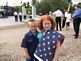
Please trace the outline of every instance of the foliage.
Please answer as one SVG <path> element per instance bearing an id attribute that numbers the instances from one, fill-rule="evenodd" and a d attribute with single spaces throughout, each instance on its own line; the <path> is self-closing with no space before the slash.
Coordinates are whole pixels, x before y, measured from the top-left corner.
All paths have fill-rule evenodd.
<path id="1" fill-rule="evenodd" d="M 28 14 L 31 14 L 32 12 L 32 7 L 30 7 L 26 8 L 27 15 Z M 31 13 L 29 13 L 29 12 L 30 12 Z"/>
<path id="2" fill-rule="evenodd" d="M 32 0 L 32 5 L 35 5 L 37 0 Z"/>
<path id="3" fill-rule="evenodd" d="M 22 6 L 26 6 L 24 7 L 26 8 L 30 7 L 29 2 L 25 3 L 25 1 Z"/>
<path id="4" fill-rule="evenodd" d="M 61 9 L 63 12 L 64 10 L 68 5 L 68 1 L 66 0 L 49 0 L 51 1 L 47 0 L 43 0 L 39 3 L 40 2 L 36 2 L 36 4 L 35 4 L 37 9 L 37 13 L 41 13 L 40 12 L 43 14 L 49 13 L 50 11 L 54 12 L 53 11 L 57 10 L 57 8 Z"/>
<path id="5" fill-rule="evenodd" d="M 27 14 L 29 11 L 31 14 L 32 9 L 30 5 L 29 6 L 29 2 L 26 3 L 25 1 L 22 6 L 25 6 Z"/>
<path id="6" fill-rule="evenodd" d="M 73 15 L 74 10 L 74 6 L 71 1 L 70 9 L 70 13 L 72 13 Z"/>
<path id="7" fill-rule="evenodd" d="M 15 8 L 17 12 L 21 11 L 21 6 L 15 6 Z"/>
<path id="8" fill-rule="evenodd" d="M 79 7 L 81 8 L 81 3 L 79 3 Z"/>

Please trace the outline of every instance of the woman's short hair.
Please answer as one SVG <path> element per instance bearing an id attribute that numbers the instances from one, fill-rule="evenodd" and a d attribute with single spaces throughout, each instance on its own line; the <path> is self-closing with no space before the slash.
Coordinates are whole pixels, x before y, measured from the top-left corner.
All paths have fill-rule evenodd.
<path id="1" fill-rule="evenodd" d="M 42 30 L 43 30 L 43 21 L 49 20 L 51 23 L 51 28 L 54 29 L 55 29 L 56 24 L 53 17 L 48 15 L 45 15 L 41 16 L 41 18 L 38 24 L 39 29 Z"/>
<path id="2" fill-rule="evenodd" d="M 78 4 L 74 4 L 74 6 L 79 7 L 79 2 Z"/>

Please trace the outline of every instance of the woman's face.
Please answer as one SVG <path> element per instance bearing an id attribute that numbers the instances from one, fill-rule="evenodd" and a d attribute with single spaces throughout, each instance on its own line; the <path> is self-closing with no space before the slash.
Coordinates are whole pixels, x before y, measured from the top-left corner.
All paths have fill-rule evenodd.
<path id="1" fill-rule="evenodd" d="M 47 20 L 45 21 L 43 21 L 43 27 L 45 31 L 49 30 L 51 27 L 51 21 Z"/>

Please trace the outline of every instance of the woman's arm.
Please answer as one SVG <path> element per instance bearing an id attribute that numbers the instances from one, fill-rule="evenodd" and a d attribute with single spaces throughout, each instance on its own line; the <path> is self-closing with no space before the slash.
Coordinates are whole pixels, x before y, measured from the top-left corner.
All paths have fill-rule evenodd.
<path id="1" fill-rule="evenodd" d="M 59 53 L 60 45 L 60 41 L 57 41 L 55 53 L 54 57 L 52 61 L 57 61 L 57 58 Z"/>

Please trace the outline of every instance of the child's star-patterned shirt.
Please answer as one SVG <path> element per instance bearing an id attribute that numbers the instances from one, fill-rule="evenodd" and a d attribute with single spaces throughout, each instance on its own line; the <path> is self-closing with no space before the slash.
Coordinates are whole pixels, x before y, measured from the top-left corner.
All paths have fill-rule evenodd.
<path id="1" fill-rule="evenodd" d="M 63 42 L 64 40 L 64 36 L 56 31 L 52 29 L 48 30 L 48 31 L 43 33 L 43 38 L 42 36 L 41 42 L 40 40 L 37 48 L 34 54 L 35 57 L 40 61 L 50 61 L 53 57 L 55 53 L 56 45 L 57 41 Z"/>

